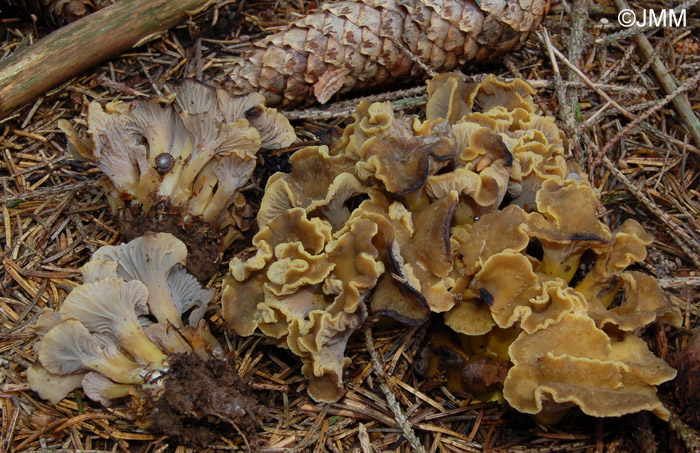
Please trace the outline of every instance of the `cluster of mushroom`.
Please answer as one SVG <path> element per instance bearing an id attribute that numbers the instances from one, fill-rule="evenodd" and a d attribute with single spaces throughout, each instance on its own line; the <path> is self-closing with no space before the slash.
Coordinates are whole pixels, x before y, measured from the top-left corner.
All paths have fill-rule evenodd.
<path id="1" fill-rule="evenodd" d="M 349 360 L 343 354 L 348 339 L 369 315 L 388 316 L 414 327 L 427 321 L 432 313 L 443 313 L 444 323 L 452 329 L 436 334 L 422 370 L 428 378 L 441 367 L 460 367 L 451 382 L 480 396 L 500 390 L 507 401 L 521 412 L 536 413 L 574 404 L 590 415 L 611 416 L 648 409 L 664 418 L 668 414 L 655 395 L 655 385 L 673 378 L 675 371 L 651 353 L 636 333 L 655 319 L 678 323 L 680 314 L 666 302 L 653 277 L 624 269 L 645 257 L 645 246 L 652 240 L 635 221 L 627 221 L 613 233 L 596 218 L 597 195 L 576 166 L 564 158 L 565 139 L 552 119 L 537 114 L 530 87 L 522 81 L 503 82 L 491 76 L 479 84 L 467 85 L 455 74 L 443 74 L 429 81 L 426 119 L 394 114 L 388 103 L 361 103 L 340 140 L 330 149 L 323 146 L 301 149 L 291 157 L 292 173 L 271 176 L 257 218 L 261 231 L 254 237 L 255 255 L 232 260 L 223 293 L 224 319 L 240 335 L 251 335 L 256 328 L 301 358 L 310 396 L 319 401 L 335 401 L 343 395 L 342 370 Z M 585 275 L 579 261 L 586 251 L 597 258 L 592 270 Z"/>
<path id="2" fill-rule="evenodd" d="M 185 245 L 168 233 L 152 233 L 118 246 L 105 246 L 96 251 L 89 262 L 81 268 L 84 283 L 71 291 L 56 313 L 48 308 L 41 316 L 34 329 L 40 340 L 34 346 L 40 361 L 26 371 L 30 387 L 42 397 L 55 404 L 76 388 L 82 387 L 89 398 L 109 406 L 110 400 L 130 395 L 143 397 L 143 390 L 160 386 L 160 378 L 168 368 L 168 355 L 178 353 L 195 353 L 205 360 L 222 354 L 221 346 L 207 329 L 203 318 L 214 291 L 205 289 L 183 267 L 187 253 Z"/>
<path id="3" fill-rule="evenodd" d="M 108 198 L 113 211 L 120 211 L 127 200 L 143 213 L 172 213 L 186 222 L 201 220 L 219 231 L 225 246 L 230 245 L 248 226 L 252 211 L 241 191 L 253 174 L 259 149 L 275 149 L 289 146 L 297 138 L 288 120 L 274 109 L 265 108 L 263 96 L 257 93 L 235 97 L 195 80 L 186 79 L 168 86 L 174 97 L 174 102 L 162 108 L 156 101 L 111 102 L 104 107 L 94 100 L 88 107 L 88 130 L 91 136 L 91 142 L 81 140 L 65 121 L 59 124 L 68 136 L 74 151 L 95 163 L 108 179 Z"/>

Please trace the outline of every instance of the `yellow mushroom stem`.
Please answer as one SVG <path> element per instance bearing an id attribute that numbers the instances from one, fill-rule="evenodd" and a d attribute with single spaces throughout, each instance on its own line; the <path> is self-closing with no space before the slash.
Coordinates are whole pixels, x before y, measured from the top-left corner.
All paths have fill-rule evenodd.
<path id="1" fill-rule="evenodd" d="M 119 341 L 123 348 L 131 354 L 135 358 L 159 369 L 165 369 L 167 356 L 148 339 L 140 325 L 135 321 L 126 323 L 119 329 L 118 335 Z"/>
<path id="2" fill-rule="evenodd" d="M 565 256 L 562 254 L 550 254 L 545 251 L 545 252 L 537 271 L 546 275 L 557 278 L 557 277 L 569 283 L 574 276 L 579 266 L 581 255 L 581 253 L 575 253 Z M 564 258 L 563 260 L 556 258 Z"/>

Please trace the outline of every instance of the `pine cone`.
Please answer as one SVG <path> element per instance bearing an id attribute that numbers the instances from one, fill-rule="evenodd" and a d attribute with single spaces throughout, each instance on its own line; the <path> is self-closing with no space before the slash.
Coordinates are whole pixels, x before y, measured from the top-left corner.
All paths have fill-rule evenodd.
<path id="1" fill-rule="evenodd" d="M 254 43 L 251 51 L 235 62 L 226 85 L 234 93 L 241 94 L 257 91 L 264 94 L 269 104 L 291 107 L 309 102 L 314 96 L 321 104 L 337 92 L 343 93 L 379 86 L 385 86 L 401 78 L 416 76 L 422 72 L 402 46 L 436 72 L 449 71 L 463 66 L 469 61 L 492 59 L 524 42 L 529 33 L 541 22 L 550 0 L 363 0 L 326 3 L 320 12 L 313 13 L 291 24 L 287 30 L 274 34 Z"/>

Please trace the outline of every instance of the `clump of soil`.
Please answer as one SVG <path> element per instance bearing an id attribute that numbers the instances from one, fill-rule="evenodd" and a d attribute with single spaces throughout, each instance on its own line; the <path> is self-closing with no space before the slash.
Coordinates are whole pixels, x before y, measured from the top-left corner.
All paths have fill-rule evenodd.
<path id="1" fill-rule="evenodd" d="M 158 397 L 151 415 L 151 429 L 169 436 L 184 445 L 208 447 L 223 436 L 229 438 L 242 436 L 249 450 L 255 450 L 257 445 L 256 431 L 264 414 L 264 409 L 258 403 L 250 387 L 237 373 L 233 363 L 218 358 L 205 361 L 195 354 L 181 354 L 170 358 L 171 366 L 164 384 L 164 390 Z"/>
<path id="2" fill-rule="evenodd" d="M 155 206 L 156 215 L 144 215 L 138 207 L 133 212 L 127 208 L 123 209 L 119 214 L 123 217 L 118 223 L 120 227 L 119 232 L 129 241 L 141 236 L 147 232 L 156 232 L 169 233 L 186 243 L 188 253 L 185 268 L 201 282 L 205 283 L 218 271 L 220 254 L 222 248 L 219 233 L 207 223 L 195 223 L 185 224 L 178 213 L 170 213 L 168 208 L 164 206 Z"/>
<path id="3" fill-rule="evenodd" d="M 674 383 L 675 394 L 679 401 L 683 412 L 683 419 L 687 422 L 700 427 L 700 413 L 696 410 L 700 404 L 700 329 L 697 329 L 694 333 L 679 356 L 673 364 L 673 367 L 677 369 L 678 373 Z"/>

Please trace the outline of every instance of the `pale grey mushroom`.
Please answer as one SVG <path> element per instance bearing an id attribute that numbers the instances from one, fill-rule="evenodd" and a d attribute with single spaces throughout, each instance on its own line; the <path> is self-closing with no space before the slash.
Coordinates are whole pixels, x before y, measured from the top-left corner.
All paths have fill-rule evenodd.
<path id="1" fill-rule="evenodd" d="M 138 280 L 144 283 L 148 290 L 148 307 L 158 321 L 165 324 L 169 323 L 179 328 L 183 327 L 180 312 L 175 305 L 168 284 L 167 277 L 172 268 L 178 264 L 184 264 L 187 254 L 186 246 L 178 239 L 167 233 L 149 233 L 130 242 L 116 246 L 108 246 L 100 248 L 93 255 L 93 259 L 102 260 L 112 260 L 118 262 L 117 275 L 127 281 Z"/>
<path id="2" fill-rule="evenodd" d="M 123 384 L 117 383 L 98 373 L 92 372 L 85 374 L 82 380 L 82 387 L 85 393 L 89 398 L 102 404 L 103 406 L 108 407 L 111 405 L 111 400 L 127 396 L 136 388 L 133 384 Z"/>
<path id="3" fill-rule="evenodd" d="M 39 316 L 36 322 L 32 327 L 32 330 L 36 333 L 39 338 L 39 341 L 35 342 L 33 346 L 34 351 L 38 354 L 39 349 L 43 336 L 60 322 L 60 314 L 57 312 L 49 308 L 45 308 Z"/>
<path id="4" fill-rule="evenodd" d="M 172 108 L 162 108 L 157 103 L 144 101 L 137 101 L 127 116 L 129 127 L 136 135 L 142 136 L 147 140 L 149 172 L 155 171 L 163 175 L 159 185 L 157 193 L 162 196 L 169 197 L 176 188 L 180 174 L 183 169 L 183 165 L 194 151 L 194 142 L 186 130 L 181 119 Z M 173 164 L 164 169 L 157 159 L 167 157 Z"/>
<path id="5" fill-rule="evenodd" d="M 243 96 L 232 96 L 220 89 L 218 93 L 220 108 L 226 121 L 232 121 L 238 118 L 245 118 L 252 127 L 259 132 L 262 149 L 279 149 L 289 146 L 297 140 L 293 128 L 287 119 L 282 113 L 278 113 L 276 109 L 265 107 L 265 99 L 260 93 L 253 93 Z"/>
<path id="6" fill-rule="evenodd" d="M 61 306 L 60 313 L 62 319 L 75 319 L 81 322 L 90 332 L 108 336 L 117 340 L 122 347 L 138 361 L 149 364 L 157 368 L 163 368 L 167 356 L 147 338 L 140 324 L 138 317 L 148 313 L 147 302 L 149 294 L 145 285 L 137 280 L 126 282 L 120 278 L 111 277 L 82 285 L 74 289 L 67 297 Z"/>
<path id="7" fill-rule="evenodd" d="M 128 121 L 124 114 L 105 112 L 100 104 L 96 102 L 91 102 L 88 109 L 88 123 L 93 145 L 92 154 L 97 160 L 97 165 L 100 169 L 112 182 L 118 191 L 139 199 L 139 195 L 145 192 L 154 185 L 154 174 L 149 174 L 146 147 L 139 143 L 132 130 L 128 128 Z"/>
<path id="8" fill-rule="evenodd" d="M 118 265 L 117 261 L 92 259 L 79 269 L 83 276 L 83 283 L 88 283 L 97 281 L 111 277 L 118 277 L 117 271 Z"/>
<path id="9" fill-rule="evenodd" d="M 43 338 L 39 352 L 39 359 L 43 367 L 52 374 L 62 375 L 91 370 L 104 374 L 114 381 L 122 383 L 143 384 L 144 380 L 143 376 L 147 371 L 146 367 L 135 362 L 125 355 L 117 350 L 116 345 L 107 343 L 101 344 L 78 320 L 68 319 L 53 327 Z"/>
<path id="10" fill-rule="evenodd" d="M 82 372 L 69 374 L 52 374 L 39 364 L 36 364 L 27 369 L 27 378 L 31 389 L 40 395 L 40 397 L 49 401 L 53 404 L 56 404 L 74 390 L 81 387 L 82 380 L 86 373 Z"/>
<path id="11" fill-rule="evenodd" d="M 235 200 L 234 194 L 245 185 L 252 175 L 256 164 L 255 160 L 247 158 L 242 159 L 235 155 L 223 157 L 213 169 L 218 181 L 216 191 L 207 204 L 203 212 L 203 217 L 204 221 L 209 223 L 216 222 L 220 216 Z"/>

